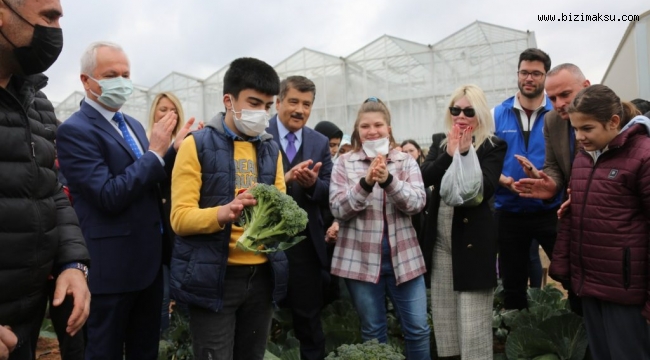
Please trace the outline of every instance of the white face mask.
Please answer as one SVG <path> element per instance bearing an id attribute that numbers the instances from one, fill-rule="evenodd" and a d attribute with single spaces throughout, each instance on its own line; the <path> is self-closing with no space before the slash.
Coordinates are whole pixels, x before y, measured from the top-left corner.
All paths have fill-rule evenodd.
<path id="1" fill-rule="evenodd" d="M 369 158 L 374 158 L 378 155 L 384 155 L 388 154 L 390 142 L 388 137 L 375 140 L 367 140 L 361 144 L 364 151 Z"/>
<path id="2" fill-rule="evenodd" d="M 263 133 L 269 124 L 270 114 L 264 110 L 257 110 L 243 109 L 238 112 L 234 110 L 234 105 L 232 109 L 235 127 L 245 135 L 253 137 L 257 136 Z M 231 104 L 234 104 L 233 98 L 230 95 Z M 236 118 L 238 113 L 240 114 L 240 118 Z"/>
<path id="3" fill-rule="evenodd" d="M 97 97 L 97 101 L 105 105 L 110 108 L 119 109 L 125 104 L 133 92 L 133 85 L 131 79 L 120 77 L 111 78 L 98 80 L 89 76 L 88 77 L 98 83 L 102 91 L 102 94 L 97 94 L 89 89 L 92 94 Z"/>

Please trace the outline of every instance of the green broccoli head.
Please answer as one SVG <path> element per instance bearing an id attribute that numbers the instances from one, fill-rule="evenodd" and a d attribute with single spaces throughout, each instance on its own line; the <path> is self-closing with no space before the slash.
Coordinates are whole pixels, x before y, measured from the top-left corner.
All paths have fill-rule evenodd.
<path id="1" fill-rule="evenodd" d="M 274 186 L 263 184 L 257 184 L 248 190 L 257 201 L 257 205 L 244 208 L 240 221 L 245 231 L 236 243 L 239 248 L 247 251 L 260 252 L 269 252 L 287 249 L 305 238 L 295 236 L 306 228 L 308 221 L 307 214 L 290 196 L 283 193 Z"/>
<path id="2" fill-rule="evenodd" d="M 342 345 L 337 348 L 336 352 L 333 352 L 328 355 L 325 360 L 360 360 L 373 359 L 402 360 L 406 358 L 393 347 L 387 344 L 381 344 L 375 338 L 362 344 Z"/>

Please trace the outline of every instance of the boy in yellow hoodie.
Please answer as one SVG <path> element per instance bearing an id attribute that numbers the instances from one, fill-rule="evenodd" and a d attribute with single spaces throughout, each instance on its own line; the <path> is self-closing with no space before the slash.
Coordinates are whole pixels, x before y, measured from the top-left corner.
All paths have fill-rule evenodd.
<path id="1" fill-rule="evenodd" d="M 288 270 L 286 257 L 282 251 L 266 254 L 257 254 L 240 250 L 234 245 L 244 230 L 236 224 L 243 208 L 255 204 L 254 198 L 244 190 L 256 183 L 273 184 L 282 191 L 286 190 L 279 147 L 265 131 L 270 117 L 269 110 L 280 87 L 279 77 L 273 68 L 262 61 L 251 58 L 241 58 L 232 62 L 224 77 L 223 100 L 226 112 L 220 113 L 207 123 L 204 129 L 192 133 L 180 146 L 172 175 L 172 200 L 171 223 L 176 235 L 172 257 L 170 286 L 172 298 L 189 305 L 194 354 L 196 359 L 218 359 L 263 358 L 274 305 L 285 296 Z"/>

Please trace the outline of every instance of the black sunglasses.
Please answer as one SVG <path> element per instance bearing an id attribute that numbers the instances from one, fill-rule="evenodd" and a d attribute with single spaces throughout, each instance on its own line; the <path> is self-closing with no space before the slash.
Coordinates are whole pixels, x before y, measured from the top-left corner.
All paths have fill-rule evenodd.
<path id="1" fill-rule="evenodd" d="M 474 117 L 476 113 L 474 108 L 465 108 L 455 107 L 451 107 L 449 108 L 451 115 L 456 116 L 460 115 L 461 112 L 463 112 L 465 116 L 470 117 Z"/>

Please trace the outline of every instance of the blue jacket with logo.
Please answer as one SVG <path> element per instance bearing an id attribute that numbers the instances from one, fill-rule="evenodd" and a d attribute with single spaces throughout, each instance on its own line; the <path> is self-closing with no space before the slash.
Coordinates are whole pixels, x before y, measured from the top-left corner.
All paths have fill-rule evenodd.
<path id="1" fill-rule="evenodd" d="M 527 177 L 521 166 L 514 155 L 521 155 L 526 157 L 539 169 L 543 168 L 545 157 L 545 141 L 543 131 L 545 114 L 553 108 L 551 102 L 547 97 L 545 107 L 537 112 L 537 117 L 530 132 L 527 148 L 525 142 L 522 127 L 516 113 L 518 109 L 514 108 L 515 100 L 514 95 L 494 108 L 495 135 L 507 142 L 508 146 L 502 171 L 502 175 L 512 177 L 515 181 Z M 551 202 L 545 202 L 541 200 L 523 198 L 502 186 L 497 189 L 495 196 L 495 209 L 511 212 L 534 212 L 550 210 L 560 205 L 561 197 L 557 197 Z"/>
<path id="2" fill-rule="evenodd" d="M 223 230 L 216 233 L 180 237 L 176 236 L 172 255 L 170 277 L 170 292 L 173 299 L 217 312 L 222 308 L 223 302 L 224 282 L 227 265 L 232 224 L 228 223 Z M 211 120 L 204 129 L 192 133 L 195 139 L 202 175 L 202 183 L 200 193 L 199 206 L 203 208 L 226 204 L 232 201 L 235 195 L 235 165 L 233 159 L 234 146 L 233 140 L 226 135 L 223 125 L 223 112 Z M 276 179 L 279 148 L 270 135 L 264 132 L 256 143 L 258 174 L 257 182 L 274 185 Z M 288 261 L 283 251 L 266 254 L 272 267 L 274 283 L 272 298 L 276 304 L 286 296 L 288 277 Z"/>

